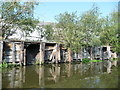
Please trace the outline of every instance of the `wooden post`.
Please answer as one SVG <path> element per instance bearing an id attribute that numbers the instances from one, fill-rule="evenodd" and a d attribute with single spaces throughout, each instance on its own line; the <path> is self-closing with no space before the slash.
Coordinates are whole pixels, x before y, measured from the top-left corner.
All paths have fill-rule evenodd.
<path id="1" fill-rule="evenodd" d="M 23 64 L 25 67 L 26 63 L 26 48 L 24 48 L 24 59 Z"/>
<path id="2" fill-rule="evenodd" d="M 72 60 L 72 52 L 70 48 L 68 48 L 68 62 L 71 62 Z"/>
<path id="3" fill-rule="evenodd" d="M 0 65 L 2 63 L 3 55 L 3 41 L 0 41 Z"/>
<path id="4" fill-rule="evenodd" d="M 45 43 L 41 42 L 40 44 L 40 48 L 39 49 L 40 55 L 39 64 L 43 64 L 44 62 L 44 53 L 45 47 Z"/>
<path id="5" fill-rule="evenodd" d="M 21 54 L 20 63 L 21 65 L 24 61 L 24 43 L 21 43 Z"/>
<path id="6" fill-rule="evenodd" d="M 12 46 L 12 63 L 15 64 L 15 43 L 13 41 Z"/>

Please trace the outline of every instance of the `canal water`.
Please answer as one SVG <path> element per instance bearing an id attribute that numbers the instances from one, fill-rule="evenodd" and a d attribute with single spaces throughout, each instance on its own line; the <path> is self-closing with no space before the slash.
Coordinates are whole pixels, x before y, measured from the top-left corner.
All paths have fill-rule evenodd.
<path id="1" fill-rule="evenodd" d="M 64 64 L 52 64 L 38 65 L 24 66 L 12 68 L 9 68 L 1 70 L 0 71 L 3 74 L 0 74 L 0 82 L 2 82 L 0 87 L 3 88 L 118 88 L 119 84 L 118 86 L 118 66 L 115 65 L 118 63 L 114 62 L 106 61 L 104 62 L 100 62 L 85 64 L 81 63 L 73 64 L 75 63 L 69 64 L 70 63 Z"/>

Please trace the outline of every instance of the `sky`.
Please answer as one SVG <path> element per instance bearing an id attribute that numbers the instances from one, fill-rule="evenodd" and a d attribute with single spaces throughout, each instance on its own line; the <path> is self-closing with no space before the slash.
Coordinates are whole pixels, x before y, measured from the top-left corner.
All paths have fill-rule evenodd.
<path id="1" fill-rule="evenodd" d="M 56 22 L 55 17 L 55 16 L 60 14 L 61 13 L 67 12 L 66 11 L 71 13 L 72 12 L 78 11 L 77 12 L 78 16 L 79 15 L 85 12 L 86 11 L 90 10 L 92 8 L 93 2 L 40 2 L 39 6 L 36 7 L 34 13 L 34 17 L 38 19 L 40 20 L 38 21 L 51 22 Z M 107 16 L 107 15 L 118 7 L 118 2 L 95 2 L 96 4 L 100 9 L 99 8 L 100 12 L 101 14 L 102 12 L 101 16 Z"/>

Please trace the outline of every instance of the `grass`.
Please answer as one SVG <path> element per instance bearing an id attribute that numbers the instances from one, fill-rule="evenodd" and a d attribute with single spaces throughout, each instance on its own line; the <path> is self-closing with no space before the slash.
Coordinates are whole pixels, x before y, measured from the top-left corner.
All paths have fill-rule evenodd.
<path id="1" fill-rule="evenodd" d="M 90 60 L 92 61 L 88 61 L 91 62 L 102 62 L 102 60 Z"/>
<path id="2" fill-rule="evenodd" d="M 0 63 L 0 68 L 7 68 L 8 66 L 8 65 L 4 60 L 1 65 Z"/>
<path id="3" fill-rule="evenodd" d="M 102 62 L 102 60 L 91 60 L 87 58 L 83 59 L 82 62 L 86 64 L 90 62 Z"/>
<path id="4" fill-rule="evenodd" d="M 7 62 L 3 61 L 1 65 L 0 63 L 0 68 L 4 68 L 13 67 L 20 66 L 20 64 L 8 64 Z"/>

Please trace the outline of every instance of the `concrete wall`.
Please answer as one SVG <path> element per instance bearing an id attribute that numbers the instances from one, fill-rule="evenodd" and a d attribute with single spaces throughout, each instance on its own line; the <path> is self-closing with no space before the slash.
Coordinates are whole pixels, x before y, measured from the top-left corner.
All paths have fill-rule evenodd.
<path id="1" fill-rule="evenodd" d="M 33 64 L 37 62 L 40 63 L 40 60 L 45 61 L 45 60 L 49 60 L 50 59 L 50 55 L 52 54 L 54 50 L 56 45 L 58 44 L 55 43 L 50 44 L 46 43 L 44 45 L 42 41 L 42 43 L 38 42 L 35 43 L 31 42 L 27 43 L 29 42 L 24 42 L 24 44 L 21 42 L 13 41 L 15 42 L 10 41 L 12 42 L 8 41 L 4 42 L 4 46 L 2 41 L 0 41 L 0 58 L 1 62 L 4 61 L 11 63 L 24 63 L 25 60 L 25 63 L 29 63 Z M 102 47 L 102 46 L 100 47 L 96 47 L 92 48 L 92 53 L 93 59 L 110 59 L 111 57 L 112 56 L 116 58 L 116 53 L 113 54 L 113 56 L 110 52 L 110 46 L 106 46 Z M 62 62 L 66 62 L 67 59 L 68 61 L 68 51 L 66 49 L 62 49 L 62 48 L 63 47 L 59 48 L 59 54 L 57 50 L 56 54 L 55 52 L 57 60 L 59 58 L 60 60 L 58 61 Z M 78 60 L 79 58 L 79 60 L 86 58 L 90 58 L 90 51 L 86 50 L 88 49 L 83 49 L 83 51 L 77 54 L 78 53 L 73 53 L 73 55 L 72 55 L 74 60 Z M 106 49 L 104 52 L 103 48 L 107 48 Z M 26 49 L 26 52 L 24 52 L 24 49 Z M 41 46 L 41 50 L 40 48 Z"/>
<path id="2" fill-rule="evenodd" d="M 7 62 L 11 62 L 12 64 L 13 60 L 13 55 L 15 56 L 15 62 L 20 62 L 22 52 L 21 51 L 22 47 L 21 49 L 21 43 L 20 42 L 5 42 L 4 45 L 4 51 L 3 56 L 4 54 L 3 60 L 5 60 Z M 13 54 L 13 49 L 14 48 L 15 49 Z M 14 43 L 14 47 L 13 47 L 13 43 Z"/>

